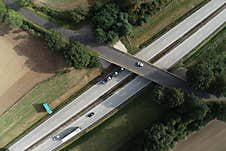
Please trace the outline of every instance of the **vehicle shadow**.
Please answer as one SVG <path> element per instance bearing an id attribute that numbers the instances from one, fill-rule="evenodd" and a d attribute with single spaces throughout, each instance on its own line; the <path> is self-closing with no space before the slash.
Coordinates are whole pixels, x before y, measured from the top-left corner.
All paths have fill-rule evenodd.
<path id="1" fill-rule="evenodd" d="M 40 104 L 32 104 L 34 108 L 36 111 L 36 112 L 40 113 L 41 112 L 45 112 L 45 110 L 42 103 L 38 103 Z"/>

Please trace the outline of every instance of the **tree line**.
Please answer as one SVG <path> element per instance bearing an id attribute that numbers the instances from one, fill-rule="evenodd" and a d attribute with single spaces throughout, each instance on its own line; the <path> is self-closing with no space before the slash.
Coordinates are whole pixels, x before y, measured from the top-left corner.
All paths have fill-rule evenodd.
<path id="1" fill-rule="evenodd" d="M 45 40 L 52 51 L 55 52 L 59 53 L 63 55 L 66 62 L 70 67 L 73 67 L 77 69 L 99 67 L 100 63 L 99 62 L 98 55 L 94 52 L 89 49 L 85 46 L 78 42 L 71 40 L 66 39 L 64 36 L 57 32 L 52 30 L 49 31 L 43 30 L 29 22 L 25 20 L 23 16 L 19 13 L 11 9 L 6 9 L 4 10 L 0 10 L 0 12 L 1 20 L 8 24 L 9 24 L 10 27 L 17 28 L 22 28 L 30 32 L 35 35 L 41 35 Z"/>
<path id="2" fill-rule="evenodd" d="M 126 151 L 167 151 L 175 147 L 175 143 L 186 138 L 186 136 L 198 130 L 199 130 L 212 120 L 216 119 L 226 121 L 226 102 L 205 102 L 201 100 L 197 97 L 193 95 L 184 94 L 181 90 L 177 89 L 172 89 L 164 88 L 160 86 L 156 85 L 152 92 L 154 94 L 150 101 L 154 101 L 160 104 L 164 105 L 170 109 L 166 117 L 158 122 L 153 123 L 147 128 L 140 133 L 133 141 L 129 142 L 131 144 L 125 148 L 120 149 Z"/>

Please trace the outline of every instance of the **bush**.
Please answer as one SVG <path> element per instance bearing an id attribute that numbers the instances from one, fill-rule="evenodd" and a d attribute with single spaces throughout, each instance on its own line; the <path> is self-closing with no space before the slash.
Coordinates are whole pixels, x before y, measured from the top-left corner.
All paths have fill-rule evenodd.
<path id="1" fill-rule="evenodd" d="M 67 49 L 67 51 L 64 51 L 64 54 L 65 60 L 68 65 L 73 67 L 77 69 L 85 68 L 90 67 L 88 68 L 97 67 L 99 66 L 99 61 L 97 55 L 92 52 L 92 53 L 83 45 L 77 42 L 73 42 L 71 43 L 70 43 Z"/>
<path id="2" fill-rule="evenodd" d="M 141 25 L 147 21 L 147 18 L 155 14 L 163 8 L 167 6 L 169 3 L 173 1 L 173 0 L 155 0 L 150 1 L 140 0 L 132 1 L 134 0 L 126 0 L 122 2 L 121 0 L 115 0 L 118 5 L 122 7 L 121 8 L 128 12 L 129 16 L 129 22 L 134 25 Z"/>
<path id="3" fill-rule="evenodd" d="M 5 19 L 6 13 L 7 15 L 7 10 L 3 8 L 0 8 L 0 22 L 4 21 Z"/>
<path id="4" fill-rule="evenodd" d="M 16 28 L 20 28 L 23 24 L 23 16 L 15 11 L 11 9 L 8 9 L 7 14 L 5 16 L 5 22 L 11 26 L 12 27 Z"/>
<path id="5" fill-rule="evenodd" d="M 64 50 L 68 44 L 68 40 L 61 34 L 60 33 L 53 30 L 51 30 L 49 34 L 48 32 L 45 37 L 46 40 L 49 47 L 52 51 L 59 52 L 63 52 L 66 50 Z"/>
<path id="6" fill-rule="evenodd" d="M 211 83 L 214 78 L 214 74 L 211 67 L 206 63 L 201 63 L 199 64 L 198 64 L 189 69 L 187 73 L 187 77 L 188 83 L 192 88 L 197 89 L 205 90 L 209 87 Z"/>
<path id="7" fill-rule="evenodd" d="M 163 104 L 170 108 L 176 108 L 180 106 L 184 103 L 185 99 L 184 93 L 181 90 L 174 88 L 171 89 L 162 87 L 163 86 L 156 85 L 153 90 L 153 94 L 151 98 L 154 101 L 160 104 Z"/>
<path id="8" fill-rule="evenodd" d="M 119 38 L 125 35 L 130 34 L 132 30 L 132 26 L 131 25 L 128 21 L 128 14 L 121 11 L 119 7 L 114 3 L 111 2 L 107 3 L 96 3 L 96 4 L 93 8 L 92 12 L 93 16 L 92 21 L 94 25 L 96 33 L 96 39 L 98 43 L 114 43 L 119 40 Z"/>
<path id="9" fill-rule="evenodd" d="M 162 102 L 171 108 L 175 108 L 181 106 L 184 102 L 184 93 L 180 90 L 175 88 L 171 89 L 167 89 L 167 87 L 164 91 L 164 96 L 162 100 Z"/>

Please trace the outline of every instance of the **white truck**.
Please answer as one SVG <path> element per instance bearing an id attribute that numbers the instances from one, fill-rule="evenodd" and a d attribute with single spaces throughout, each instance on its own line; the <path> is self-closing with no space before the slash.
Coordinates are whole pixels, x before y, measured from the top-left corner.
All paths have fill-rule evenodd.
<path id="1" fill-rule="evenodd" d="M 65 142 L 69 140 L 81 132 L 81 128 L 79 127 L 72 127 L 74 128 L 70 128 L 70 130 L 65 133 L 61 134 L 59 134 L 53 137 L 53 140 L 56 141 L 60 141 Z"/>

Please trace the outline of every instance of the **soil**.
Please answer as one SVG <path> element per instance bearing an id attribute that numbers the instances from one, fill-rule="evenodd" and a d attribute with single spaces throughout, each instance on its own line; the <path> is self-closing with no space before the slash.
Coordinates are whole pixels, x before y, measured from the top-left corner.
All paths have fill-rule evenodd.
<path id="1" fill-rule="evenodd" d="M 56 71 L 59 71 L 65 68 L 65 64 L 61 56 L 50 51 L 47 46 L 42 40 L 35 38 L 27 33 L 20 29 L 10 29 L 7 25 L 0 24 L 0 116 L 4 112 L 11 106 L 16 103 L 18 99 L 24 95 L 32 88 L 38 83 L 54 75 Z"/>
<path id="2" fill-rule="evenodd" d="M 171 151 L 225 151 L 226 149 L 226 127 L 226 123 L 219 121 L 215 120 L 210 123 L 204 128 L 188 137 L 188 139 L 184 141 L 177 143 L 176 147 Z"/>

